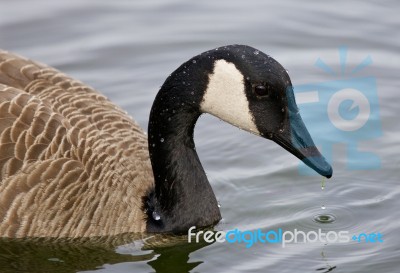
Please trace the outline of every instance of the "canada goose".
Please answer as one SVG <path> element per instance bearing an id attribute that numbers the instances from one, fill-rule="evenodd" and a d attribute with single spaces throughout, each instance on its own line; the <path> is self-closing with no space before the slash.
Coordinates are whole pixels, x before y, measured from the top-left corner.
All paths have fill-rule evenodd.
<path id="1" fill-rule="evenodd" d="M 208 113 L 249 132 L 274 141 L 303 161 L 320 174 L 329 178 L 333 170 L 316 148 L 300 116 L 295 100 L 290 79 L 285 69 L 271 57 L 251 47 L 242 45 L 229 45 L 205 52 L 184 63 L 168 77 L 155 98 L 150 115 L 147 137 L 140 127 L 126 113 L 92 88 L 63 74 L 55 69 L 5 51 L 0 51 L 0 182 L 0 237 L 84 237 L 114 235 L 129 232 L 166 232 L 179 233 L 187 231 L 191 226 L 204 227 L 215 225 L 221 218 L 217 201 L 197 155 L 193 138 L 193 132 L 196 121 L 202 113 Z"/>

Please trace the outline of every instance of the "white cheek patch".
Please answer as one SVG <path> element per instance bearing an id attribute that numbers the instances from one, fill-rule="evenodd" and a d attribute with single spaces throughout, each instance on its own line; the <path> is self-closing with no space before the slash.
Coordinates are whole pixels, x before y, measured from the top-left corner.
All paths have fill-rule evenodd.
<path id="1" fill-rule="evenodd" d="M 209 75 L 209 82 L 202 101 L 200 108 L 202 112 L 209 113 L 237 127 L 255 134 L 260 134 L 254 122 L 254 119 L 249 108 L 249 103 L 245 94 L 244 77 L 242 73 L 237 69 L 235 65 L 224 60 L 218 60 L 215 64 L 213 73 Z"/>

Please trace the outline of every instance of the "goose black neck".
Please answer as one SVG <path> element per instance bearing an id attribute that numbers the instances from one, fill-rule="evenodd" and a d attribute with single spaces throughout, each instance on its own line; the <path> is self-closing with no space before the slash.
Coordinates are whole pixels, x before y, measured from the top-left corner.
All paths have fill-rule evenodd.
<path id="1" fill-rule="evenodd" d="M 148 144 L 155 182 L 154 192 L 149 195 L 146 206 L 148 217 L 147 228 L 148 232 L 168 232 L 179 233 L 187 231 L 191 226 L 203 227 L 216 224 L 221 218 L 216 199 L 196 152 L 193 137 L 195 123 L 201 114 L 200 105 L 208 79 L 207 73 L 191 73 L 190 65 L 183 65 L 167 79 L 156 97 L 151 110 L 148 131 Z"/>

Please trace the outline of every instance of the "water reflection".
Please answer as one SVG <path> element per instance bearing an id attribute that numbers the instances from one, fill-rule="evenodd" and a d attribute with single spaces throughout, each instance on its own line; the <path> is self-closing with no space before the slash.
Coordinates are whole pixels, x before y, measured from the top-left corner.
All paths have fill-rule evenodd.
<path id="1" fill-rule="evenodd" d="M 206 246 L 206 243 L 188 244 L 184 237 L 166 237 L 154 236 L 151 241 L 142 240 L 143 235 L 136 235 L 134 236 L 130 234 L 116 237 L 100 238 L 88 240 L 67 240 L 23 239 L 0 239 L 0 272 L 5 273 L 28 272 L 32 273 L 53 272 L 61 272 L 65 273 L 83 271 L 99 270 L 105 265 L 111 265 L 130 262 L 145 262 L 155 270 L 153 271 L 159 273 L 166 272 L 189 272 L 204 261 L 189 262 L 189 255 L 193 252 Z M 140 236 L 141 240 L 137 240 Z"/>
<path id="2" fill-rule="evenodd" d="M 179 247 L 175 247 L 159 248 L 154 250 L 154 253 L 159 255 L 157 258 L 147 263 L 158 273 L 183 272 L 190 272 L 200 264 L 204 262 L 202 261 L 189 262 L 189 256 L 191 253 L 208 245 L 209 244 L 203 243 L 194 243 L 188 244 L 188 243 Z"/>
<path id="3" fill-rule="evenodd" d="M 332 270 L 336 269 L 336 266 L 332 266 L 334 267 L 326 267 L 318 268 L 316 271 L 323 273 L 327 273 L 332 271 Z"/>
<path id="4" fill-rule="evenodd" d="M 327 273 L 332 271 L 337 268 L 336 266 L 332 266 L 328 261 L 328 259 L 324 251 L 321 251 L 321 256 L 323 260 L 326 264 L 326 266 L 315 269 L 320 273 Z"/>

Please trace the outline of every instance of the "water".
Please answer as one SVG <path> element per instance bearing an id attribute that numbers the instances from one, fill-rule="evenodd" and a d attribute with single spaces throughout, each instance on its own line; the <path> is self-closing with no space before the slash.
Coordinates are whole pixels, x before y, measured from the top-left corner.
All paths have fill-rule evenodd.
<path id="1" fill-rule="evenodd" d="M 384 243 L 358 243 L 354 241 L 345 244 L 323 243 L 286 245 L 285 249 L 276 244 L 257 244 L 248 249 L 244 245 L 230 244 L 184 244 L 163 248 L 145 247 L 141 240 L 108 246 L 87 246 L 2 240 L 0 244 L 0 272 L 245 272 L 398 272 L 400 254 L 399 221 L 400 216 L 399 157 L 398 89 L 400 22 L 397 11 L 400 7 L 396 1 L 337 1 L 333 4 L 322 1 L 215 1 L 185 1 L 181 0 L 159 1 L 18 1 L 1 2 L 0 17 L 0 47 L 51 65 L 95 87 L 125 109 L 145 128 L 153 98 L 166 77 L 183 62 L 201 52 L 221 45 L 234 43 L 249 44 L 277 59 L 289 71 L 294 85 L 329 80 L 327 74 L 313 65 L 319 57 L 335 68 L 340 68 L 337 49 L 344 44 L 349 48 L 348 62 L 353 68 L 369 54 L 374 62 L 365 71 L 365 75 L 373 75 L 377 81 L 383 135 L 377 139 L 360 143 L 360 149 L 371 149 L 382 158 L 382 166 L 379 170 L 360 171 L 346 170 L 346 150 L 344 145 L 336 145 L 333 159 L 334 174 L 321 192 L 319 176 L 299 176 L 295 158 L 273 143 L 237 129 L 209 116 L 202 117 L 196 127 L 195 136 L 197 151 L 220 203 L 223 220 L 215 229 L 220 230 L 240 229 L 245 230 L 293 229 L 334 231 L 347 230 L 352 234 L 366 232 L 383 234 Z"/>

